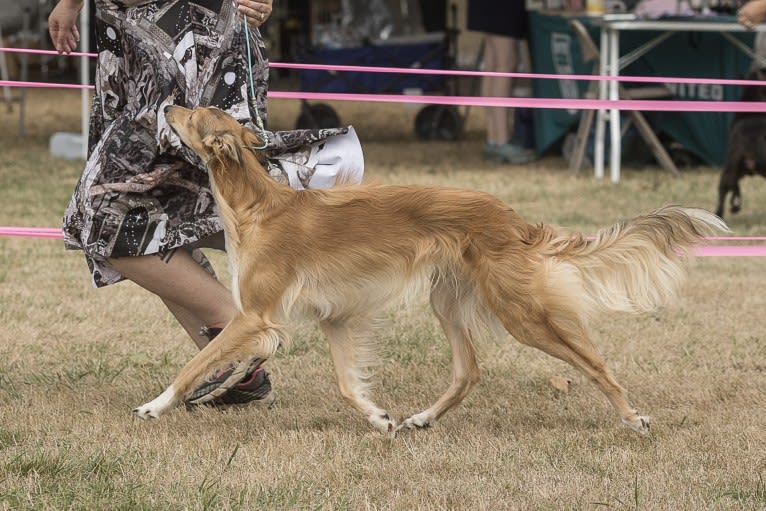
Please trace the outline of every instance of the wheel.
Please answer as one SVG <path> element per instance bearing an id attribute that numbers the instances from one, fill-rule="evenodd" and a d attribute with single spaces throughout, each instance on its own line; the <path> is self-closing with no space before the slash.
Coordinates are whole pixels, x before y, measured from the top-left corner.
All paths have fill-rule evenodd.
<path id="1" fill-rule="evenodd" d="M 318 129 L 335 128 L 341 125 L 339 117 L 335 111 L 331 106 L 322 103 L 312 104 L 304 103 L 301 109 L 301 112 L 296 121 L 296 129 Z"/>
<path id="2" fill-rule="evenodd" d="M 415 132 L 417 137 L 423 140 L 441 140 L 450 141 L 459 139 L 462 135 L 463 127 L 463 118 L 458 111 L 456 107 L 448 105 L 428 105 L 420 110 L 417 115 L 415 121 Z"/>

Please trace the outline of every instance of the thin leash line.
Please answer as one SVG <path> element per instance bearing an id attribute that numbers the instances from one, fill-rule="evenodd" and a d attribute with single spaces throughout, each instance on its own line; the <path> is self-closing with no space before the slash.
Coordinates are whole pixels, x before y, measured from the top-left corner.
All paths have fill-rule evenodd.
<path id="1" fill-rule="evenodd" d="M 252 52 L 251 45 L 252 41 L 250 29 L 247 20 L 247 15 L 242 13 L 243 27 L 243 35 L 245 39 L 245 45 L 247 49 L 247 60 L 250 95 L 249 99 L 254 115 L 256 127 L 259 132 L 262 143 L 260 146 L 242 146 L 254 151 L 257 150 L 262 150 L 266 148 L 268 139 L 262 120 L 260 116 L 258 107 L 254 81 Z"/>

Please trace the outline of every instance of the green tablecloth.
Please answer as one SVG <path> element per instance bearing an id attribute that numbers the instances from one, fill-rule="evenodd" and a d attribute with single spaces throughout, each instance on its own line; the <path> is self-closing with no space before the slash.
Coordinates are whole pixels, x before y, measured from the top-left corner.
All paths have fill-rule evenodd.
<path id="1" fill-rule="evenodd" d="M 752 62 L 745 54 L 715 32 L 680 32 L 673 35 L 622 71 L 621 75 L 712 78 L 742 78 L 747 72 Z M 675 112 L 648 112 L 647 117 L 657 132 L 664 132 L 711 165 L 723 165 L 725 158 L 727 133 L 733 114 L 729 113 Z M 580 47 L 576 37 L 569 27 L 567 17 L 530 12 L 530 27 L 529 40 L 533 71 L 539 73 L 578 74 L 591 74 L 591 64 L 582 62 Z M 575 129 L 580 116 L 580 111 L 536 109 L 534 113 L 535 142 L 537 151 L 541 153 L 551 148 L 569 131 Z M 739 87 L 710 85 L 668 84 L 678 100 L 737 100 L 741 91 Z M 535 79 L 532 84 L 535 97 L 580 97 L 590 82 L 583 81 Z M 621 55 L 660 34 L 658 31 L 626 31 L 620 33 L 620 47 Z M 743 32 L 734 35 L 752 48 L 754 34 Z M 599 28 L 590 26 L 592 39 L 599 44 Z M 589 26 L 588 18 L 579 18 Z"/>

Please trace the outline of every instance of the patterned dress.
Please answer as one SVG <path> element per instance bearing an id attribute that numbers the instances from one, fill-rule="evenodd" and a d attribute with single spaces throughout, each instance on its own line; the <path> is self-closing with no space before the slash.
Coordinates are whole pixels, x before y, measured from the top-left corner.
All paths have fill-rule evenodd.
<path id="1" fill-rule="evenodd" d="M 88 160 L 64 216 L 65 247 L 84 250 L 95 286 L 101 287 L 124 279 L 107 263 L 107 258 L 162 253 L 178 247 L 191 247 L 223 231 L 204 164 L 178 140 L 164 119 L 163 108 L 171 103 L 189 107 L 215 105 L 255 130 L 259 117 L 265 124 L 268 65 L 259 31 L 245 28 L 232 0 L 202 0 L 126 1 L 96 0 L 95 26 L 98 61 L 90 123 Z M 352 128 L 266 132 L 269 175 L 296 188 L 330 186 L 338 178 L 351 182 L 360 182 L 363 169 L 362 151 Z M 252 68 L 248 68 L 246 37 L 251 38 Z M 193 250 L 195 259 L 212 271 L 199 250 Z"/>

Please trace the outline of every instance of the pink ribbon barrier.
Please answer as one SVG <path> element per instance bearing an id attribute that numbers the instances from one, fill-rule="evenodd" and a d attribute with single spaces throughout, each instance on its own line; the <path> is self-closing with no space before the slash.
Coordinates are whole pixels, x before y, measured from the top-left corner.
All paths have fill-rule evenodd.
<path id="1" fill-rule="evenodd" d="M 414 95 L 366 94 L 269 91 L 269 98 L 332 101 L 361 101 L 394 103 L 437 104 L 457 106 L 482 106 L 544 108 L 555 109 L 604 109 L 662 111 L 735 112 L 766 112 L 766 105 L 757 102 L 719 101 L 624 100 L 534 98 Z M 614 76 L 560 74 L 512 73 L 413 68 L 287 63 L 272 62 L 269 67 L 288 69 L 319 70 L 331 72 L 359 72 L 471 76 L 488 76 L 541 79 L 609 81 L 644 83 L 684 83 L 745 86 L 750 85 L 762 86 L 763 82 L 755 80 L 666 77 Z M 698 256 L 719 257 L 766 257 L 766 245 L 703 245 L 694 249 L 693 253 Z M 0 227 L 0 236 L 56 239 L 63 240 L 61 229 L 28 227 Z M 50 88 L 71 89 L 94 89 L 92 85 L 0 80 L 0 87 Z M 52 55 L 62 55 L 55 51 L 0 47 L 0 52 Z M 766 237 L 754 236 L 707 237 L 707 241 L 766 241 Z M 97 53 L 72 52 L 63 56 L 80 57 L 97 57 Z"/>
<path id="2" fill-rule="evenodd" d="M 0 227 L 0 236 L 13 237 L 49 238 L 54 239 L 63 239 L 63 233 L 61 229 L 51 228 L 21 227 Z"/>
<path id="3" fill-rule="evenodd" d="M 270 98 L 330 101 L 357 101 L 464 106 L 518 107 L 560 109 L 593 110 L 693 111 L 704 112 L 766 112 L 766 105 L 759 102 L 715 101 L 631 100 L 570 99 L 554 98 L 517 98 L 417 95 L 367 94 L 269 91 Z M 498 76 L 522 78 L 568 80 L 617 81 L 651 83 L 681 83 L 735 85 L 763 85 L 762 81 L 723 79 L 667 77 L 582 75 L 564 74 L 510 73 L 415 68 L 288 63 L 273 62 L 269 65 L 274 68 L 313 70 L 321 70 L 331 72 L 355 72 L 479 76 Z M 0 80 L 0 87 L 93 89 L 93 85 L 79 84 L 62 84 L 22 81 Z M 2 52 L 59 55 L 56 51 L 0 47 Z M 95 53 L 73 52 L 65 55 L 74 57 L 78 56 L 95 57 Z"/>
<path id="4" fill-rule="evenodd" d="M 495 77 L 564 80 L 589 81 L 612 81 L 632 83 L 666 83 L 744 86 L 748 85 L 763 86 L 763 82 L 758 80 L 674 77 L 638 76 L 623 75 L 619 76 L 536 73 L 504 72 L 417 68 L 395 68 L 391 67 L 313 64 L 272 62 L 268 66 L 275 68 L 305 70 L 318 70 L 330 72 L 356 72 L 408 74 L 481 77 L 485 76 Z"/>
<path id="5" fill-rule="evenodd" d="M 351 101 L 420 104 L 435 104 L 459 106 L 549 108 L 548 109 L 605 110 L 613 109 L 622 110 L 706 112 L 766 112 L 766 103 L 758 102 L 726 101 L 684 101 L 662 100 L 615 100 L 550 98 L 447 96 L 419 95 L 336 93 L 270 91 L 268 97 L 274 99 L 286 99 L 332 101 Z M 0 80 L 0 87 L 5 86 L 39 88 L 93 89 L 93 85 L 71 84 L 59 84 Z"/>
<path id="6" fill-rule="evenodd" d="M 762 257 L 766 256 L 766 245 L 705 245 L 694 248 L 693 255 L 700 257 Z M 60 229 L 50 228 L 24 227 L 0 227 L 0 236 L 13 237 L 42 238 L 62 240 L 64 235 Z M 751 237 L 743 237 L 733 236 L 731 237 L 710 237 L 705 239 L 709 241 L 766 241 L 766 237 L 755 236 Z"/>
<path id="7" fill-rule="evenodd" d="M 89 57 L 94 58 L 99 55 L 96 53 L 77 52 L 63 53 L 53 50 L 47 50 L 27 48 L 4 47 L 0 47 L 0 52 L 12 53 L 31 54 L 67 57 Z"/>
<path id="8" fill-rule="evenodd" d="M 32 82 L 28 81 L 0 80 L 0 87 L 12 87 L 35 88 L 48 88 L 71 89 L 94 89 L 93 85 L 57 83 Z"/>
<path id="9" fill-rule="evenodd" d="M 613 81 L 635 83 L 666 83 L 720 85 L 750 85 L 763 86 L 763 82 L 758 80 L 672 77 L 637 76 L 615 76 L 593 75 L 530 73 L 482 71 L 425 68 L 406 68 L 375 66 L 363 66 L 328 64 L 315 64 L 272 62 L 268 66 L 272 68 L 307 70 L 318 70 L 332 72 L 361 72 L 456 76 L 465 76 L 480 77 L 484 76 L 518 78 L 593 81 Z M 97 57 L 96 53 L 73 52 L 66 54 L 61 54 L 53 50 L 47 50 L 16 48 L 0 47 L 0 52 L 36 54 L 59 56 L 83 57 Z"/>
<path id="10" fill-rule="evenodd" d="M 311 99 L 325 101 L 354 101 L 423 104 L 437 104 L 459 106 L 548 108 L 549 109 L 575 109 L 596 110 L 605 109 L 654 111 L 728 112 L 766 112 L 766 103 L 758 102 L 726 101 L 684 101 L 662 100 L 614 100 L 508 97 L 439 96 L 427 95 L 407 95 L 332 93 L 316 93 L 275 91 L 268 93 L 269 98 L 284 99 Z"/>
<path id="11" fill-rule="evenodd" d="M 766 246 L 742 245 L 723 245 L 719 246 L 711 245 L 705 245 L 694 248 L 692 252 L 695 256 L 702 257 L 762 257 L 766 256 Z"/>

